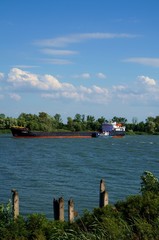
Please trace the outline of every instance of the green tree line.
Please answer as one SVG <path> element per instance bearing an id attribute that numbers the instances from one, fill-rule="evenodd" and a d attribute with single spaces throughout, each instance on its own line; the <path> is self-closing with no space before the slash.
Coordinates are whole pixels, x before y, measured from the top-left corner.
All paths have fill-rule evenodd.
<path id="1" fill-rule="evenodd" d="M 144 121 L 146 122 L 138 122 L 136 117 L 132 118 L 132 123 L 128 123 L 127 119 L 123 117 L 119 117 L 115 116 L 110 120 L 109 118 L 109 120 L 104 117 L 103 116 L 97 119 L 95 119 L 95 117 L 91 115 L 87 115 L 77 113 L 74 117 L 75 118 L 69 117 L 67 117 L 67 123 L 63 123 L 63 121 L 61 115 L 57 113 L 53 116 L 50 115 L 44 112 L 39 112 L 39 114 L 38 115 L 34 114 L 22 113 L 16 118 L 8 117 L 4 115 L 6 114 L 1 113 L 0 116 L 0 129 L 8 129 L 13 126 L 21 126 L 29 128 L 30 130 L 43 131 L 97 131 L 101 131 L 102 122 L 103 123 L 113 121 L 111 122 L 117 121 L 115 122 L 121 123 L 126 126 L 126 132 L 129 134 L 135 134 L 133 133 L 139 134 L 143 133 L 152 134 L 159 134 L 159 116 L 153 117 L 149 117 Z"/>

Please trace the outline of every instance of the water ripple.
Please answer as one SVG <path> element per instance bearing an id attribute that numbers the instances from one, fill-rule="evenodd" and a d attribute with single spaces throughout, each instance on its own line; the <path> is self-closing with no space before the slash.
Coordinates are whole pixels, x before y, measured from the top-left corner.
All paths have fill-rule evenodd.
<path id="1" fill-rule="evenodd" d="M 53 218 L 52 205 L 53 199 L 63 196 L 66 202 L 65 207 L 67 211 L 67 202 L 70 198 L 74 198 L 76 210 L 81 214 L 84 209 L 92 210 L 94 207 L 98 207 L 99 195 L 99 184 L 102 177 L 105 181 L 109 196 L 109 201 L 113 203 L 120 199 L 124 199 L 127 195 L 140 193 L 140 176 L 146 170 L 152 171 L 158 178 L 159 174 L 158 166 L 159 162 L 159 140 L 158 136 L 127 136 L 122 139 L 104 138 L 106 139 L 14 139 L 9 136 L 0 136 L 0 169 L 1 173 L 0 178 L 0 202 L 6 202 L 11 196 L 10 192 L 12 188 L 16 188 L 20 196 L 20 212 L 25 215 L 34 212 L 44 212 L 49 218 Z"/>

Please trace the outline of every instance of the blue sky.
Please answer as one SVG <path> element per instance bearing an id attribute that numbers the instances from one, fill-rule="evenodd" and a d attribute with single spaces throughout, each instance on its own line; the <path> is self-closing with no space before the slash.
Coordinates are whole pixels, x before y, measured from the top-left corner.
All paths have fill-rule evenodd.
<path id="1" fill-rule="evenodd" d="M 150 116 L 154 117 L 159 115 L 159 16 L 159 0 L 91 0 L 13 0 L 0 0 L 0 6 L 0 112 L 10 117 L 18 117 L 22 112 L 36 114 L 43 111 L 53 116 L 57 113 L 60 113 L 64 122 L 68 116 L 74 117 L 76 113 L 88 115 L 92 115 L 96 118 L 103 116 L 110 121 L 114 116 L 127 118 L 130 123 L 133 117 L 137 117 L 138 121 L 143 121 Z"/>

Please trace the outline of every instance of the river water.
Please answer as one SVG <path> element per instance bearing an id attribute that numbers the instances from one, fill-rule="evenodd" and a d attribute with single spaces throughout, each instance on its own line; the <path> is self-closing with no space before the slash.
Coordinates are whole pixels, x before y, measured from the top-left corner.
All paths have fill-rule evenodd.
<path id="1" fill-rule="evenodd" d="M 138 194 L 140 191 L 140 177 L 144 171 L 151 171 L 159 179 L 159 136 L 126 136 L 121 139 L 109 138 L 73 139 L 16 139 L 9 135 L 0 135 L 0 203 L 7 203 L 11 196 L 11 189 L 15 189 L 18 191 L 20 200 L 20 214 L 25 216 L 31 213 L 43 213 L 49 218 L 53 218 L 53 198 L 58 199 L 60 196 L 64 198 L 66 212 L 67 210 L 67 203 L 70 198 L 74 199 L 75 209 L 81 216 L 85 209 L 90 211 L 99 205 L 99 190 L 100 180 L 104 179 L 109 196 L 109 203 L 112 204 L 119 200 L 123 200 L 129 195 Z"/>

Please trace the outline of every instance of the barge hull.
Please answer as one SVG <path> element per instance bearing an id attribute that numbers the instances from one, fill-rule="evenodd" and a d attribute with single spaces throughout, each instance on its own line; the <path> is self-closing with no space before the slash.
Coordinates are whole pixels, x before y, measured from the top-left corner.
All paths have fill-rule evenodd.
<path id="1" fill-rule="evenodd" d="M 27 128 L 21 127 L 12 127 L 11 129 L 13 137 L 20 138 L 88 138 L 97 137 L 97 134 L 90 132 L 41 132 L 31 131 Z"/>
<path id="2" fill-rule="evenodd" d="M 20 138 L 52 138 L 56 139 L 67 138 L 92 138 L 92 136 L 78 136 L 74 135 L 76 136 L 15 136 L 13 137 Z"/>

